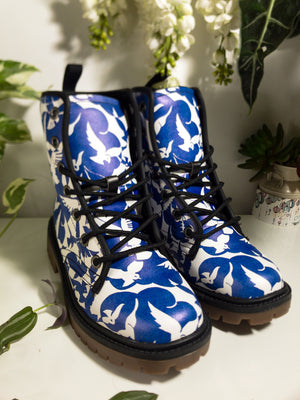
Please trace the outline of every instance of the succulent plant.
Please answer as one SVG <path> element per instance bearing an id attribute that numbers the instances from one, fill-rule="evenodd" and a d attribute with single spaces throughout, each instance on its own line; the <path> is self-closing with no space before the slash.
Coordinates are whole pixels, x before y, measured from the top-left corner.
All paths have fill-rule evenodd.
<path id="1" fill-rule="evenodd" d="M 254 181 L 260 179 L 265 174 L 272 170 L 274 164 L 277 163 L 289 166 L 296 166 L 299 161 L 300 149 L 300 137 L 294 137 L 286 144 L 284 144 L 284 131 L 281 123 L 279 123 L 275 135 L 273 135 L 270 129 L 265 124 L 254 134 L 253 134 L 248 138 L 240 146 L 239 152 L 243 155 L 249 158 L 243 163 L 238 165 L 240 168 L 257 170 L 258 172 L 249 180 Z"/>

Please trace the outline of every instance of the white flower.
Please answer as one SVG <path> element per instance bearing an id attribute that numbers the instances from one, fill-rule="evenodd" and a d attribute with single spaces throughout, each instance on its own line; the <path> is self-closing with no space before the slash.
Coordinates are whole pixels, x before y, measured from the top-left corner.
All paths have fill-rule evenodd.
<path id="1" fill-rule="evenodd" d="M 199 10 L 203 15 L 204 13 L 207 14 L 212 13 L 215 7 L 214 2 L 215 1 L 207 0 L 197 0 L 196 5 L 195 3 L 195 8 Z"/>
<path id="2" fill-rule="evenodd" d="M 178 24 L 177 26 L 179 34 L 185 34 L 189 33 L 194 29 L 195 25 L 195 20 L 193 16 L 191 15 L 186 15 L 184 16 L 178 20 Z"/>
<path id="3" fill-rule="evenodd" d="M 160 33 L 164 36 L 169 36 L 173 33 L 174 29 L 174 25 L 175 26 L 177 21 L 175 15 L 171 13 L 168 14 L 164 16 L 163 16 L 160 22 Z"/>
<path id="4" fill-rule="evenodd" d="M 80 0 L 81 2 L 84 13 L 83 16 L 93 22 L 98 22 L 100 14 L 106 16 L 104 17 L 109 17 L 122 16 L 122 14 L 127 7 L 126 0 Z"/>
<path id="5" fill-rule="evenodd" d="M 149 48 L 152 52 L 157 52 L 155 51 L 159 48 L 160 44 L 158 40 L 156 39 L 158 38 L 150 37 L 147 42 L 147 44 Z"/>
<path id="6" fill-rule="evenodd" d="M 194 36 L 190 34 L 183 36 L 178 40 L 178 41 L 174 50 L 175 51 L 177 52 L 179 56 L 183 55 L 190 47 L 193 43 L 194 45 L 195 40 Z"/>
<path id="7" fill-rule="evenodd" d="M 238 40 L 240 24 L 240 10 L 238 0 L 197 0 L 196 7 L 201 13 L 208 26 L 209 30 L 213 31 L 215 37 L 219 39 L 220 45 L 224 51 L 237 53 L 237 49 L 239 45 L 239 40 Z M 215 64 L 218 64 L 215 59 L 221 59 L 221 54 L 215 52 L 213 56 Z M 227 55 L 225 52 L 224 56 L 226 59 Z M 219 63 L 224 64 L 224 61 Z"/>
<path id="8" fill-rule="evenodd" d="M 176 6 L 178 13 L 182 15 L 193 15 L 193 9 L 191 5 L 185 2 L 179 1 L 177 6 L 176 4 Z"/>
<path id="9" fill-rule="evenodd" d="M 237 35 L 231 32 L 224 38 L 223 45 L 224 49 L 230 51 L 234 50 L 238 45 L 238 40 Z"/>
<path id="10" fill-rule="evenodd" d="M 170 5 L 168 1 L 169 0 L 154 0 L 154 3 L 156 3 L 152 5 L 155 7 L 155 4 L 159 9 L 164 10 L 168 10 L 170 9 Z"/>

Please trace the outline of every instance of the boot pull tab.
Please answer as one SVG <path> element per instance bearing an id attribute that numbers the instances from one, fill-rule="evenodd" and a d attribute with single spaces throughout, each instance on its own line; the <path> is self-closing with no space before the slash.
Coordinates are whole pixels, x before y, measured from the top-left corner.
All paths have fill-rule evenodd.
<path id="1" fill-rule="evenodd" d="M 81 75 L 82 71 L 82 65 L 78 64 L 68 64 L 66 67 L 63 82 L 63 91 L 70 92 L 74 92 L 78 81 Z"/>
<path id="2" fill-rule="evenodd" d="M 163 81 L 167 78 L 167 74 L 166 73 L 162 75 L 163 74 L 157 73 L 146 83 L 145 87 L 151 87 L 158 83 L 162 82 Z"/>

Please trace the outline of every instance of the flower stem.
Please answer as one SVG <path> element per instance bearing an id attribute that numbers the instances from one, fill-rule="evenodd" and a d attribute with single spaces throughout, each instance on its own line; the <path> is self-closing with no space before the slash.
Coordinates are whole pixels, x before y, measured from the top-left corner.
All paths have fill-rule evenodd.
<path id="1" fill-rule="evenodd" d="M 48 307 L 51 306 L 55 305 L 55 303 L 49 303 L 47 304 L 42 306 L 34 310 L 34 312 L 36 312 Z"/>
<path id="2" fill-rule="evenodd" d="M 2 230 L 0 233 L 0 238 L 1 238 L 11 225 L 13 223 L 17 216 L 17 214 L 16 212 L 7 224 Z"/>

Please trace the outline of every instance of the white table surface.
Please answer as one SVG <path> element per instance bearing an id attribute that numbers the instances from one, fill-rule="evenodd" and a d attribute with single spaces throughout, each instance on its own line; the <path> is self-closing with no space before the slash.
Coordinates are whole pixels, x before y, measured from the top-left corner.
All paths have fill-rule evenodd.
<path id="1" fill-rule="evenodd" d="M 217 323 L 213 324 L 212 338 L 209 352 L 194 365 L 180 372 L 171 371 L 167 376 L 153 376 L 129 371 L 121 367 L 116 367 L 98 357 L 85 347 L 77 337 L 69 324 L 57 330 L 44 330 L 54 322 L 57 310 L 51 309 L 40 313 L 36 327 L 26 337 L 12 345 L 9 351 L 0 356 L 0 400 L 69 400 L 99 399 L 107 400 L 120 391 L 141 390 L 157 393 L 159 400 L 205 399 L 238 400 L 300 400 L 300 227 L 280 228 L 259 221 L 252 216 L 243 216 L 242 221 L 243 230 L 253 243 L 279 266 L 286 280 L 293 288 L 292 306 L 288 314 L 264 326 L 251 328 L 245 323 L 238 327 Z M 46 237 L 47 219 L 17 219 L 0 241 L 0 324 L 7 320 L 11 315 L 30 304 L 34 309 L 49 301 L 50 289 L 40 279 L 50 279 L 58 289 L 59 296 L 62 298 L 59 276 L 53 273 L 46 252 Z M 3 218 L 0 222 L 0 228 L 5 224 Z"/>

